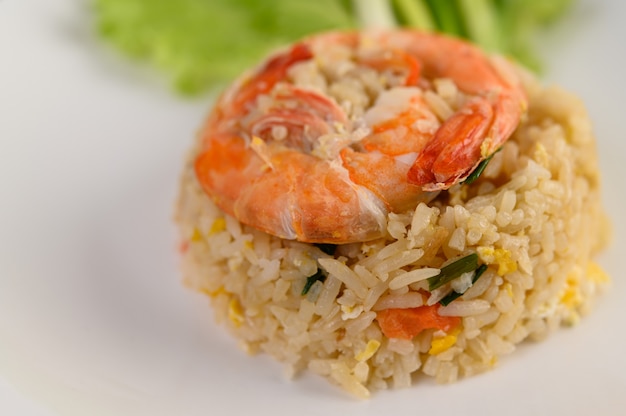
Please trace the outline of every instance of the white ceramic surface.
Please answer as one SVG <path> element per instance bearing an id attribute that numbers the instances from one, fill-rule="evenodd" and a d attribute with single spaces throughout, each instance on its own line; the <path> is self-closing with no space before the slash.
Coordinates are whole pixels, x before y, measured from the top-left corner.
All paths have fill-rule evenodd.
<path id="1" fill-rule="evenodd" d="M 214 321 L 205 299 L 181 287 L 175 250 L 176 231 L 170 219 L 184 153 L 209 104 L 209 99 L 183 100 L 173 95 L 153 72 L 118 56 L 93 35 L 87 0 L 0 0 L 0 337 L 0 415 L 24 416 L 71 415 L 159 416 L 180 415 L 360 414 L 553 415 L 622 415 L 626 408 L 626 286 L 621 269 L 626 247 L 624 166 L 626 125 L 624 112 L 626 52 L 626 2 L 581 0 L 569 16 L 542 38 L 541 47 L 550 68 L 545 79 L 563 85 L 583 97 L 595 122 L 603 171 L 604 199 L 616 229 L 612 247 L 599 259 L 614 279 L 611 289 L 599 299 L 596 309 L 575 328 L 561 330 L 542 343 L 526 344 L 500 362 L 494 371 L 445 387 L 426 381 L 410 389 L 376 394 L 369 402 L 359 402 L 310 374 L 287 381 L 280 366 L 265 356 L 247 357 Z"/>

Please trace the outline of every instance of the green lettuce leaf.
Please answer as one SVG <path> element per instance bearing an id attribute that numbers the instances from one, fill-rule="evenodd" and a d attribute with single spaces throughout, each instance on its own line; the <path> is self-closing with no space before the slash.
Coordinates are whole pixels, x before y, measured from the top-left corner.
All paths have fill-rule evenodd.
<path id="1" fill-rule="evenodd" d="M 543 27 L 552 23 L 569 9 L 574 0 L 268 0 L 94 0 L 99 31 L 116 46 L 132 56 L 148 61 L 171 75 L 178 90 L 188 94 L 197 94 L 218 83 L 228 81 L 245 69 L 255 64 L 270 51 L 310 34 L 321 31 L 353 28 L 406 26 L 443 32 L 471 40 L 491 52 L 503 53 L 536 70 L 540 70 L 540 63 L 535 53 L 535 35 Z"/>
<path id="2" fill-rule="evenodd" d="M 355 27 L 355 22 L 345 1 L 331 0 L 296 1 L 292 0 L 113 0 L 95 0 L 97 22 L 100 33 L 125 52 L 135 57 L 148 60 L 173 76 L 175 85 L 183 93 L 194 94 L 202 91 L 213 84 L 228 80 L 235 76 L 244 68 L 251 66 L 271 50 L 311 33 L 324 30 Z"/>

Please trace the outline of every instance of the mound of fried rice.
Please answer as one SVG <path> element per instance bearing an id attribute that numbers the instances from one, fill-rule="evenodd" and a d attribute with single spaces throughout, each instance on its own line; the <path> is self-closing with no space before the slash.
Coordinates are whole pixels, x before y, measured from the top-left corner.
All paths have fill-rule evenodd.
<path id="1" fill-rule="evenodd" d="M 292 375 L 308 368 L 359 397 L 369 397 L 371 391 L 409 386 L 424 374 L 443 384 L 493 368 L 500 356 L 509 354 L 524 340 L 539 340 L 560 327 L 576 324 L 609 280 L 592 258 L 606 244 L 608 226 L 601 203 L 598 161 L 590 121 L 581 100 L 559 88 L 541 86 L 532 76 L 520 70 L 529 99 L 529 112 L 516 131 L 473 184 L 456 185 L 427 205 L 423 203 L 406 212 L 388 214 L 388 236 L 377 240 L 330 247 L 280 239 L 246 226 L 222 212 L 199 187 L 193 168 L 200 142 L 191 151 L 183 172 L 176 217 L 183 240 L 182 267 L 185 284 L 209 297 L 218 323 L 225 325 L 249 353 L 264 352 L 286 364 Z M 438 268 L 468 253 L 476 253 L 487 270 L 462 296 L 437 311 L 442 316 L 460 316 L 461 324 L 451 332 L 427 328 L 412 339 L 387 338 L 381 330 L 376 315 L 388 308 L 412 308 L 439 303 L 445 292 L 427 294 L 428 285 L 416 270 Z M 295 84 L 320 89 L 343 105 L 357 118 L 369 106 L 377 93 L 366 73 L 351 77 L 318 68 L 309 61 L 292 67 L 289 75 Z M 438 80 L 430 104 L 454 108 L 456 90 L 451 80 Z M 321 271 L 328 277 L 316 281 L 302 294 L 308 278 Z"/>

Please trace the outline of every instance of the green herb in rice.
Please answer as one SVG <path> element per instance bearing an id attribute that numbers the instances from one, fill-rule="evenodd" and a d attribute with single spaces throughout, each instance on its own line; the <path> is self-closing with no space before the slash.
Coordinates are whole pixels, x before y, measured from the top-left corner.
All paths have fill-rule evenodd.
<path id="1" fill-rule="evenodd" d="M 432 291 L 442 286 L 465 273 L 470 272 L 477 269 L 478 265 L 478 256 L 476 253 L 472 253 L 453 262 L 447 265 L 441 269 L 439 274 L 428 279 L 429 290 Z"/>
<path id="2" fill-rule="evenodd" d="M 440 305 L 446 306 L 464 294 L 460 292 L 453 291 L 439 301 Z M 476 283 L 476 282 L 483 274 L 487 270 L 488 266 L 482 263 L 475 271 L 472 280 L 472 285 Z"/>
<path id="3" fill-rule="evenodd" d="M 326 279 L 327 277 L 324 271 L 323 270 L 318 268 L 317 272 L 314 274 L 308 277 L 307 278 L 305 285 L 302 290 L 301 293 L 302 296 L 305 296 L 309 291 L 315 282 L 319 281 L 323 283 Z"/>

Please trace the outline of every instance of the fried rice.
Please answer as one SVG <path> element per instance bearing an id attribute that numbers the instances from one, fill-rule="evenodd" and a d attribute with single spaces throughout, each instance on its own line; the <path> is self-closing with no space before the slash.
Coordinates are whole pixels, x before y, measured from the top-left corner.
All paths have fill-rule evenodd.
<path id="1" fill-rule="evenodd" d="M 529 100 L 528 112 L 511 138 L 497 152 L 478 179 L 470 184 L 457 184 L 428 203 L 422 203 L 403 212 L 388 213 L 387 236 L 371 241 L 337 245 L 313 244 L 278 238 L 243 224 L 221 211 L 200 187 L 193 168 L 200 148 L 200 138 L 191 150 L 183 170 L 176 216 L 183 242 L 181 250 L 184 281 L 191 288 L 209 297 L 217 322 L 226 327 L 248 353 L 265 352 L 286 365 L 291 375 L 306 370 L 323 376 L 358 397 L 369 397 L 371 391 L 409 386 L 427 375 L 444 384 L 494 368 L 500 356 L 511 354 L 525 340 L 540 340 L 560 327 L 574 325 L 587 313 L 609 279 L 593 258 L 607 243 L 608 225 L 602 206 L 596 144 L 588 114 L 579 99 L 558 87 L 544 87 L 531 74 L 518 69 Z M 389 85 L 381 85 L 372 72 L 341 72 L 347 58 L 338 51 L 329 51 L 328 58 L 296 64 L 290 69 L 289 78 L 295 85 L 320 90 L 343 106 L 353 119 L 359 119 Z M 453 330 L 426 329 L 409 339 L 386 337 L 379 323 L 382 311 L 435 305 L 440 316 L 458 317 L 460 323 Z M 474 252 L 486 269 L 473 283 L 468 275 L 431 291 L 427 282 L 445 266 Z M 451 79 L 433 80 L 435 87 L 425 95 L 431 108 L 443 117 L 455 110 L 462 94 Z M 442 299 L 457 291 L 456 298 L 443 306 Z"/>

